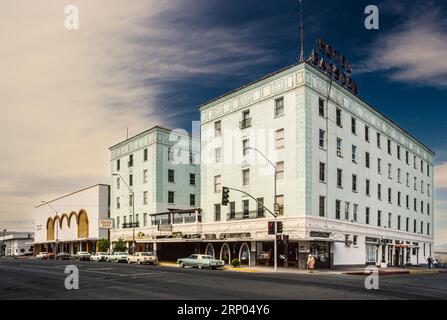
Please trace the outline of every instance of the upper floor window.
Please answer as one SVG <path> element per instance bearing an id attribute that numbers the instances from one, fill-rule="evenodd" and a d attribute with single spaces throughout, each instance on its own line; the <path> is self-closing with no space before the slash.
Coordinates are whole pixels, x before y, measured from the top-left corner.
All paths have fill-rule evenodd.
<path id="1" fill-rule="evenodd" d="M 250 110 L 247 110 L 242 112 L 242 121 L 240 123 L 240 128 L 243 129 L 250 127 L 251 127 L 251 123 Z"/>
<path id="2" fill-rule="evenodd" d="M 319 99 L 319 115 L 322 117 L 326 116 L 325 115 L 324 100 L 320 98 Z"/>
<path id="3" fill-rule="evenodd" d="M 129 186 L 133 186 L 133 174 L 130 174 L 129 177 Z"/>
<path id="4" fill-rule="evenodd" d="M 143 183 L 147 183 L 148 181 L 148 170 L 146 169 L 144 170 L 143 171 Z"/>
<path id="5" fill-rule="evenodd" d="M 214 204 L 214 211 L 215 219 L 213 220 L 217 221 L 220 221 L 221 219 L 221 204 Z"/>
<path id="6" fill-rule="evenodd" d="M 168 203 L 173 204 L 175 201 L 175 195 L 173 191 L 168 191 Z"/>
<path id="7" fill-rule="evenodd" d="M 351 120 L 351 130 L 352 134 L 356 135 L 356 118 L 352 117 Z"/>
<path id="8" fill-rule="evenodd" d="M 196 175 L 192 173 L 190 173 L 190 185 L 196 185 Z"/>
<path id="9" fill-rule="evenodd" d="M 336 125 L 340 127 L 342 127 L 342 113 L 341 109 L 337 108 L 336 111 Z"/>
<path id="10" fill-rule="evenodd" d="M 337 169 L 337 187 L 342 187 L 342 169 Z"/>
<path id="11" fill-rule="evenodd" d="M 336 200 L 335 205 L 335 218 L 339 220 L 340 218 L 341 202 L 340 200 Z"/>
<path id="12" fill-rule="evenodd" d="M 221 148 L 219 147 L 220 148 L 215 148 L 215 163 L 220 163 L 221 161 Z"/>
<path id="13" fill-rule="evenodd" d="M 377 134 L 377 139 L 376 137 L 377 141 L 377 146 L 380 150 L 381 146 L 381 135 L 378 131 Z"/>
<path id="14" fill-rule="evenodd" d="M 249 147 L 249 139 L 244 139 L 242 142 L 242 152 L 243 156 L 247 156 L 248 155 L 250 150 Z"/>
<path id="15" fill-rule="evenodd" d="M 357 163 L 357 155 L 356 157 L 357 153 L 357 147 L 354 145 L 352 145 L 352 161 L 353 163 Z"/>
<path id="16" fill-rule="evenodd" d="M 221 128 L 221 121 L 217 121 L 214 123 L 215 137 L 220 137 L 222 135 Z"/>
<path id="17" fill-rule="evenodd" d="M 409 165 L 409 153 L 406 149 L 405 156 L 406 160 L 406 164 Z"/>
<path id="18" fill-rule="evenodd" d="M 391 144 L 392 146 L 391 140 L 389 139 L 387 140 L 387 144 L 388 154 L 391 155 L 392 155 Z"/>
<path id="19" fill-rule="evenodd" d="M 353 174 L 352 177 L 352 190 L 353 192 L 357 192 L 357 175 Z"/>
<path id="20" fill-rule="evenodd" d="M 278 180 L 282 180 L 284 177 L 284 161 L 281 161 L 276 163 L 276 179 Z"/>
<path id="21" fill-rule="evenodd" d="M 120 184 L 121 178 L 119 177 L 117 178 L 116 179 L 116 189 L 119 190 L 120 188 Z"/>
<path id="22" fill-rule="evenodd" d="M 168 147 L 168 161 L 173 161 L 174 159 L 174 152 L 172 148 L 170 147 Z"/>
<path id="23" fill-rule="evenodd" d="M 144 149 L 143 152 L 143 161 L 147 161 L 148 159 L 148 149 Z"/>
<path id="24" fill-rule="evenodd" d="M 319 146 L 320 148 L 324 148 L 325 146 L 325 131 L 322 129 L 320 129 L 319 132 Z"/>
<path id="25" fill-rule="evenodd" d="M 324 217 L 325 215 L 325 197 L 323 196 L 319 196 L 319 215 L 320 217 Z"/>
<path id="26" fill-rule="evenodd" d="M 424 164 L 422 159 L 420 162 L 421 173 L 424 173 Z"/>
<path id="27" fill-rule="evenodd" d="M 148 204 L 148 193 L 149 192 L 145 191 L 143 193 L 143 204 L 146 205 Z"/>
<path id="28" fill-rule="evenodd" d="M 365 152 L 365 164 L 366 168 L 370 168 L 370 154 L 369 152 Z"/>
<path id="29" fill-rule="evenodd" d="M 128 167 L 133 167 L 133 154 L 130 154 L 129 157 L 128 163 Z"/>
<path id="30" fill-rule="evenodd" d="M 120 171 L 120 159 L 117 159 L 116 164 L 116 170 L 119 171 Z"/>
<path id="31" fill-rule="evenodd" d="M 284 129 L 279 129 L 275 131 L 275 141 L 276 149 L 283 149 L 284 147 Z"/>
<path id="32" fill-rule="evenodd" d="M 369 127 L 365 125 L 365 141 L 369 142 Z"/>
<path id="33" fill-rule="evenodd" d="M 171 183 L 175 182 L 174 170 L 170 169 L 168 171 L 168 182 L 173 182 Z"/>
<path id="34" fill-rule="evenodd" d="M 275 201 L 276 203 L 279 207 L 279 215 L 282 216 L 284 215 L 284 195 L 277 195 Z"/>
<path id="35" fill-rule="evenodd" d="M 400 145 L 397 145 L 397 157 L 399 161 L 401 158 L 401 151 L 400 153 L 401 149 Z"/>
<path id="36" fill-rule="evenodd" d="M 320 161 L 319 168 L 319 179 L 321 182 L 325 182 L 325 163 L 321 162 Z"/>
<path id="37" fill-rule="evenodd" d="M 342 157 L 342 140 L 341 138 L 337 138 L 336 142 L 337 144 L 336 149 L 337 147 L 337 156 Z"/>
<path id="38" fill-rule="evenodd" d="M 190 194 L 190 206 L 195 206 L 196 204 L 195 198 L 196 198 L 195 194 Z"/>
<path id="39" fill-rule="evenodd" d="M 279 116 L 284 114 L 284 98 L 282 97 L 275 100 L 275 116 Z"/>
<path id="40" fill-rule="evenodd" d="M 245 169 L 243 170 L 242 171 L 242 186 L 249 186 L 250 184 L 250 171 L 249 169 Z"/>
<path id="41" fill-rule="evenodd" d="M 221 177 L 222 176 L 218 175 L 214 177 L 214 191 L 215 193 L 220 192 L 221 192 Z"/>

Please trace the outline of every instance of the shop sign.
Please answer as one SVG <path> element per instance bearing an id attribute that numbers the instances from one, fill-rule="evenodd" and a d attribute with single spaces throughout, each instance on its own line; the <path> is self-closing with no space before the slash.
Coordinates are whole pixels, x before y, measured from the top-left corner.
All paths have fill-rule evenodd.
<path id="1" fill-rule="evenodd" d="M 167 232 L 172 232 L 172 226 L 171 224 L 165 225 L 163 224 L 159 224 L 158 227 L 158 231 Z"/>
<path id="2" fill-rule="evenodd" d="M 111 219 L 100 219 L 99 222 L 99 228 L 102 229 L 112 229 L 113 225 L 113 220 Z"/>

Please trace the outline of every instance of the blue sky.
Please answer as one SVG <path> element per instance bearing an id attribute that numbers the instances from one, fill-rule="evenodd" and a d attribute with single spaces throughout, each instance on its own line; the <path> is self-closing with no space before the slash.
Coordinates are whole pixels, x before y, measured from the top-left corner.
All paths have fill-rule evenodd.
<path id="1" fill-rule="evenodd" d="M 3 75 L 0 81 L 0 104 L 9 107 L 1 109 L 0 130 L 4 164 L 0 169 L 0 224 L 10 229 L 32 229 L 32 207 L 40 202 L 98 182 L 109 182 L 109 156 L 107 148 L 125 138 L 128 127 L 131 136 L 156 124 L 191 129 L 191 121 L 199 119 L 196 106 L 239 86 L 297 61 L 299 53 L 298 0 L 253 1 L 217 0 L 136 0 L 129 2 L 117 0 L 73 0 L 80 10 L 80 29 L 74 32 L 64 29 L 64 4 L 57 0 L 43 0 L 38 3 L 18 0 L 5 3 L 0 16 L 0 34 L 4 40 L 0 65 Z M 386 0 L 378 1 L 304 0 L 305 50 L 309 54 L 316 38 L 322 37 L 346 55 L 354 66 L 354 76 L 360 85 L 360 96 L 418 138 L 436 152 L 436 237 L 439 242 L 447 243 L 447 142 L 445 131 L 447 125 L 447 3 L 443 1 L 404 1 Z M 377 5 L 380 13 L 380 30 L 366 30 L 364 26 L 364 8 L 370 4 Z"/>

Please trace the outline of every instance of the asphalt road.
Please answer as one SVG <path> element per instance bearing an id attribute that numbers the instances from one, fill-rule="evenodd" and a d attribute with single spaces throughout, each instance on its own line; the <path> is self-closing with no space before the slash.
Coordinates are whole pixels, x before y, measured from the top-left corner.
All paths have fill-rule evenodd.
<path id="1" fill-rule="evenodd" d="M 4 258 L 0 258 L 0 299 L 149 299 L 153 300 L 166 299 L 221 299 L 228 300 L 247 299 L 254 300 L 277 299 L 284 300 L 309 299 L 447 299 L 447 273 L 424 275 L 407 275 L 381 276 L 379 280 L 379 290 L 366 290 L 364 284 L 365 277 L 328 274 L 297 274 L 247 273 L 217 270 L 182 269 L 174 267 L 110 263 L 77 262 L 65 261 L 20 260 Z M 66 276 L 64 267 L 73 263 L 79 268 L 79 290 L 67 290 L 64 285 Z"/>

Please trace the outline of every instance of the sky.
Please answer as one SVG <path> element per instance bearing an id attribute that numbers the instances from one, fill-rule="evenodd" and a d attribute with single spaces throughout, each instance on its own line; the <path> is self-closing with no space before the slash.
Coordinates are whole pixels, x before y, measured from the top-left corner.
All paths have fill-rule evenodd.
<path id="1" fill-rule="evenodd" d="M 2 163 L 0 171 L 0 228 L 11 230 L 33 230 L 33 207 L 42 202 L 95 183 L 109 183 L 109 147 L 126 138 L 126 129 L 132 135 L 156 125 L 191 130 L 191 121 L 200 119 L 196 106 L 237 87 L 297 61 L 299 55 L 298 0 L 225 0 L 143 0 L 124 1 L 114 0 L 43 0 L 39 1 L 15 0 L 3 2 L 0 14 L 0 136 Z M 309 54 L 317 38 L 322 37 L 346 55 L 353 64 L 354 77 L 360 84 L 360 96 L 418 138 L 437 153 L 435 171 L 435 242 L 447 243 L 447 75 L 447 5 L 445 1 L 347 0 L 304 0 L 305 53 Z M 79 9 L 79 30 L 66 30 L 64 7 L 74 3 Z M 365 7 L 372 4 L 379 8 L 379 30 L 368 30 L 364 27 Z"/>

